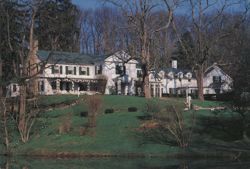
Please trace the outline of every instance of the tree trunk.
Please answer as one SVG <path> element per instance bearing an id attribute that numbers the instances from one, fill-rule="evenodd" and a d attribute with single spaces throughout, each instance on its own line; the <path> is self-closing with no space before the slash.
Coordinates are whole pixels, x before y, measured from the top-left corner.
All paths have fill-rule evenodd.
<path id="1" fill-rule="evenodd" d="M 20 94 L 19 109 L 19 120 L 18 127 L 21 137 L 22 141 L 26 142 L 23 139 L 23 135 L 25 131 L 25 127 L 26 119 L 25 120 L 26 112 L 26 86 L 27 85 L 23 84 L 21 85 L 20 86 Z"/>
<path id="2" fill-rule="evenodd" d="M 6 102 L 4 103 L 4 107 L 3 114 L 4 112 L 3 116 L 4 120 L 3 118 L 4 123 L 4 127 L 5 137 L 5 142 L 7 153 L 9 152 L 9 135 L 8 131 L 7 122 L 8 118 L 6 108 Z"/>
<path id="3" fill-rule="evenodd" d="M 147 74 L 144 79 L 144 90 L 145 98 L 151 98 L 151 93 L 149 81 L 149 75 Z"/>
<path id="4" fill-rule="evenodd" d="M 7 124 L 8 120 L 7 112 L 6 103 L 6 98 L 1 97 L 1 108 L 0 112 L 1 112 L 0 116 L 4 117 L 3 118 L 3 124 L 5 139 L 4 137 L 6 149 L 7 154 L 9 151 L 9 136 Z"/>
<path id="5" fill-rule="evenodd" d="M 197 81 L 198 93 L 198 99 L 202 101 L 204 101 L 203 86 L 203 80 L 204 74 L 203 76 L 203 71 L 202 67 L 198 67 L 198 70 L 196 70 L 196 77 Z"/>
<path id="6" fill-rule="evenodd" d="M 2 85 L 3 87 L 2 82 L 2 75 L 3 77 L 2 70 L 2 65 L 3 67 L 1 56 L 0 57 L 0 98 L 3 97 L 3 89 Z"/>

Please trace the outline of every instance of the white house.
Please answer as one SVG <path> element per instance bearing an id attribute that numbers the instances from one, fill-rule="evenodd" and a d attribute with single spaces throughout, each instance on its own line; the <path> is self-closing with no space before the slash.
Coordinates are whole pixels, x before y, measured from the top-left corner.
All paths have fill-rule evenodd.
<path id="1" fill-rule="evenodd" d="M 38 92 L 43 95 L 64 94 L 92 94 L 99 93 L 128 95 L 143 95 L 142 84 L 142 71 L 139 62 L 123 51 L 120 51 L 107 56 L 101 56 L 87 55 L 76 53 L 47 51 L 39 50 L 37 53 L 37 63 L 44 61 L 47 63 L 44 70 L 38 77 Z M 162 97 L 162 95 L 175 95 L 196 94 L 198 90 L 197 87 L 197 82 L 193 72 L 189 70 L 185 70 L 177 68 L 177 60 L 172 60 L 172 68 L 166 68 L 158 72 L 152 71 L 149 72 L 149 77 L 151 93 L 153 97 Z M 232 80 L 218 65 L 214 64 L 205 71 L 204 78 L 204 94 L 216 94 L 232 91 Z M 18 84 L 11 84 L 9 87 L 11 97 L 17 96 L 19 92 Z"/>
<path id="2" fill-rule="evenodd" d="M 219 94 L 228 92 L 232 91 L 232 85 L 233 81 L 231 77 L 224 72 L 215 62 L 213 65 L 207 68 L 204 74 L 204 80 L 203 78 L 204 88 L 204 94 Z"/>
<path id="3" fill-rule="evenodd" d="M 40 76 L 39 74 L 39 88 L 40 94 L 46 95 L 59 94 L 79 94 L 77 93 L 93 94 L 97 92 L 101 93 L 103 89 L 101 85 L 105 79 L 101 76 L 102 74 L 102 67 L 101 69 L 102 61 L 102 56 L 95 56 L 85 55 L 77 53 L 59 52 L 42 51 L 38 51 L 37 54 L 39 59 L 44 60 L 48 58 L 46 68 Z"/>
<path id="4" fill-rule="evenodd" d="M 154 71 L 153 70 L 150 74 L 150 79 L 151 93 L 153 97 L 160 97 L 163 95 L 177 95 L 175 94 L 181 95 L 192 94 L 196 95 L 198 91 L 197 85 L 197 81 L 193 72 L 189 70 L 185 70 L 177 68 L 177 60 L 172 60 L 172 66 L 173 67 L 162 70 L 158 73 L 156 75 Z M 219 94 L 227 92 L 230 92 L 232 89 L 232 82 L 233 82 L 232 78 L 223 71 L 217 64 L 214 64 L 211 66 L 205 71 L 204 76 L 203 82 L 204 86 L 204 94 Z"/>
<path id="5" fill-rule="evenodd" d="M 47 61 L 46 68 L 39 76 L 38 84 L 40 94 L 44 95 L 63 94 L 91 94 L 100 93 L 111 94 L 134 95 L 140 93 L 141 89 L 137 85 L 140 80 L 141 70 L 138 66 L 138 62 L 125 52 L 121 51 L 107 56 L 102 56 L 86 55 L 77 53 L 61 52 L 53 52 L 40 50 L 36 53 L 39 59 L 38 62 L 43 61 Z"/>
<path id="6" fill-rule="evenodd" d="M 140 82 L 141 69 L 142 68 L 138 67 L 138 62 L 125 52 L 124 51 L 120 51 L 113 54 L 105 58 L 104 61 L 102 68 L 103 68 L 103 75 L 108 78 L 107 79 L 107 83 L 105 91 L 105 94 L 113 94 L 132 95 L 136 95 L 134 94 L 141 92 L 138 90 L 140 90 L 137 84 L 139 80 Z"/>
<path id="7" fill-rule="evenodd" d="M 187 92 L 188 94 L 195 93 L 195 90 L 197 90 L 197 83 L 195 78 L 194 77 L 192 72 L 188 70 L 178 69 L 177 66 L 177 60 L 172 60 L 171 65 L 173 66 L 170 68 L 166 68 L 162 70 L 158 73 L 156 75 L 154 71 L 153 70 L 150 74 L 150 79 L 151 93 L 153 97 L 160 97 L 163 95 L 167 95 L 184 94 Z"/>

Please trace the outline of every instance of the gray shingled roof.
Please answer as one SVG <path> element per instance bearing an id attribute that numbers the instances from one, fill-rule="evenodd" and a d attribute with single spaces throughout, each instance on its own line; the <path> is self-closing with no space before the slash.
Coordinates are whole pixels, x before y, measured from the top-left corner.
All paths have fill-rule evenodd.
<path id="1" fill-rule="evenodd" d="M 105 56 L 88 55 L 84 54 L 67 52 L 51 51 L 39 50 L 37 53 L 38 57 L 43 61 L 47 60 L 48 57 L 48 63 L 68 64 L 81 64 L 92 65 L 99 62 L 103 62 L 105 57 Z"/>

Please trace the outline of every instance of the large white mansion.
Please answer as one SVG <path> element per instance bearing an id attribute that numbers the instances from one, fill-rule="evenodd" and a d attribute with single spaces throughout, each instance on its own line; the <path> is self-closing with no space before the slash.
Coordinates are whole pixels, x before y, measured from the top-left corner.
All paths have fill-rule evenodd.
<path id="1" fill-rule="evenodd" d="M 93 56 L 76 53 L 62 52 L 54 52 L 39 50 L 38 49 L 36 58 L 38 63 L 42 62 L 46 60 L 46 67 L 42 73 L 38 76 L 38 90 L 41 95 L 68 94 L 93 94 L 97 93 L 129 95 L 142 95 L 142 72 L 138 61 L 134 59 L 124 51 L 117 52 L 106 56 Z M 177 60 L 172 60 L 172 67 L 161 71 L 157 73 L 151 71 L 149 76 L 150 80 L 151 93 L 153 97 L 162 97 L 162 95 L 181 94 L 187 93 L 190 94 L 195 94 L 197 91 L 197 82 L 192 72 L 187 70 L 182 70 L 177 68 Z M 219 67 L 215 63 L 205 71 L 204 80 L 204 94 L 214 94 L 227 92 L 231 90 L 232 79 Z M 19 94 L 19 89 L 17 84 L 11 84 L 9 87 L 9 96 L 14 97 Z"/>

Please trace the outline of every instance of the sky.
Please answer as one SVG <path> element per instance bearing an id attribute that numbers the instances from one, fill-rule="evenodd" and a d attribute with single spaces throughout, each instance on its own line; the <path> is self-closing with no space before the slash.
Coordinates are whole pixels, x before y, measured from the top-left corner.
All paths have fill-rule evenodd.
<path id="1" fill-rule="evenodd" d="M 101 6 L 102 4 L 101 0 L 72 0 L 73 3 L 77 5 L 81 8 L 89 9 L 88 8 L 94 9 Z"/>
<path id="2" fill-rule="evenodd" d="M 99 7 L 103 5 L 103 0 L 73 0 L 71 1 L 82 9 L 94 9 Z M 239 11 L 240 9 L 240 12 L 243 8 L 240 6 L 236 6 L 238 7 L 235 7 L 231 9 L 228 9 L 232 12 L 235 11 Z M 186 12 L 187 8 L 184 6 L 182 6 L 182 8 L 178 10 L 178 13 L 182 14 Z M 250 0 L 246 0 L 249 4 L 250 4 Z M 228 1 L 230 0 L 225 0 L 227 1 Z M 224 0 L 220 0 L 223 1 L 224 1 Z"/>

